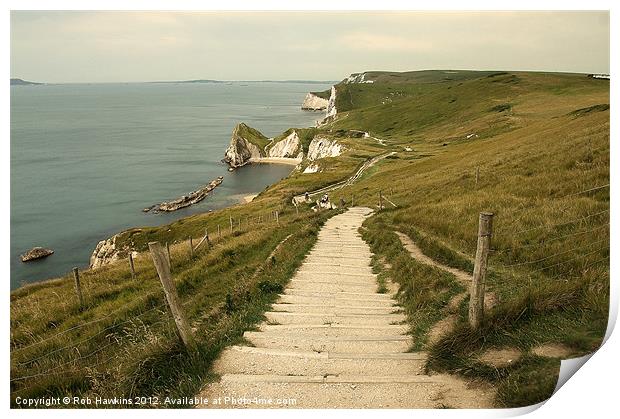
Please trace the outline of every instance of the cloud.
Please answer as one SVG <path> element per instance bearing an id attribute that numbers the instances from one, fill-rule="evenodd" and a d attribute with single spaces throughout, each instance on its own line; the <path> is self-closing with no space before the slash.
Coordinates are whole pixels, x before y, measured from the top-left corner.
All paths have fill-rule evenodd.
<path id="1" fill-rule="evenodd" d="M 432 68 L 529 69 L 552 71 L 609 72 L 609 12 L 353 12 L 231 12 L 72 11 L 12 11 L 11 16 L 11 76 L 50 82 L 77 81 L 132 81 L 203 78 L 240 79 L 340 79 L 350 73 L 371 69 L 412 70 Z"/>
<path id="2" fill-rule="evenodd" d="M 388 51 L 419 52 L 424 52 L 432 49 L 432 44 L 427 41 L 413 39 L 405 37 L 364 32 L 351 32 L 340 36 L 337 42 L 343 47 L 355 50 Z"/>

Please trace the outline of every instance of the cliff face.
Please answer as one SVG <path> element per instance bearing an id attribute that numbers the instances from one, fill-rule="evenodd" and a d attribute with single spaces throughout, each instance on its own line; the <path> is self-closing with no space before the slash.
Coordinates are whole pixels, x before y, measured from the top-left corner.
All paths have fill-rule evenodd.
<path id="1" fill-rule="evenodd" d="M 335 86 L 332 86 L 331 91 L 330 97 L 328 102 L 326 117 L 327 118 L 334 116 L 337 114 L 336 103 L 336 90 Z"/>
<path id="2" fill-rule="evenodd" d="M 371 80 L 367 80 L 366 77 L 366 73 L 353 73 L 346 79 L 344 81 L 345 84 L 364 83 L 372 83 L 375 81 Z"/>
<path id="3" fill-rule="evenodd" d="M 268 151 L 268 157 L 296 158 L 303 157 L 302 146 L 297 132 L 293 130 L 293 132 L 283 139 L 274 144 Z"/>
<path id="4" fill-rule="evenodd" d="M 242 166 L 250 162 L 250 159 L 264 157 L 264 153 L 259 146 L 266 138 L 261 133 L 254 129 L 249 127 L 245 123 L 240 123 L 233 130 L 230 144 L 225 153 L 224 161 L 234 168 Z"/>
<path id="5" fill-rule="evenodd" d="M 310 142 L 307 158 L 311 161 L 327 157 L 334 157 L 339 156 L 343 152 L 344 148 L 341 144 L 334 140 L 319 136 L 317 136 Z"/>
<path id="6" fill-rule="evenodd" d="M 117 234 L 107 239 L 100 241 L 97 245 L 90 258 L 90 262 L 89 266 L 94 269 L 98 268 L 107 264 L 115 261 L 119 259 L 120 249 L 117 249 L 116 244 Z"/>
<path id="7" fill-rule="evenodd" d="M 316 95 L 312 93 L 307 93 L 301 107 L 302 110 L 310 110 L 317 111 L 326 110 L 328 106 L 329 101 Z"/>

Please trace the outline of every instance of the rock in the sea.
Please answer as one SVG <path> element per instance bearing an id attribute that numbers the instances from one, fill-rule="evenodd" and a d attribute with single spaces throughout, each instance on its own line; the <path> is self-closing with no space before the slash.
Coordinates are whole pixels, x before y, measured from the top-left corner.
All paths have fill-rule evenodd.
<path id="1" fill-rule="evenodd" d="M 264 157 L 264 151 L 255 143 L 260 142 L 266 142 L 267 138 L 258 131 L 250 127 L 243 123 L 239 123 L 233 130 L 230 144 L 225 153 L 224 161 L 234 168 L 242 166 L 249 163 L 251 159 L 256 158 Z"/>
<path id="2" fill-rule="evenodd" d="M 24 262 L 28 262 L 34 260 L 43 258 L 49 256 L 55 252 L 53 250 L 41 247 L 35 247 L 30 250 L 24 254 L 20 255 L 21 261 Z"/>
<path id="3" fill-rule="evenodd" d="M 219 177 L 200 188 L 172 201 L 159 203 L 142 211 L 147 212 L 151 210 L 155 212 L 163 211 L 166 212 L 171 212 L 197 203 L 201 201 L 214 189 L 222 183 L 224 177 L 220 176 Z"/>

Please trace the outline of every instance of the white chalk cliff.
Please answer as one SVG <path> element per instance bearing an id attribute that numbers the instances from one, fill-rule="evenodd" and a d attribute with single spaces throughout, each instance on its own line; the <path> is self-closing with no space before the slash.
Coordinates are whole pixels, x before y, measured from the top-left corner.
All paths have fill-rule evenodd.
<path id="1" fill-rule="evenodd" d="M 334 140 L 325 137 L 319 136 L 315 136 L 311 142 L 308 150 L 307 159 L 311 161 L 327 157 L 334 157 L 338 156 L 343 153 L 344 148 L 341 144 Z"/>
<path id="2" fill-rule="evenodd" d="M 89 267 L 95 269 L 115 261 L 119 259 L 119 249 L 116 248 L 116 244 L 117 234 L 107 239 L 100 241 L 97 245 L 90 258 L 90 262 Z"/>
<path id="3" fill-rule="evenodd" d="M 301 151 L 301 157 L 303 157 L 301 142 L 297 133 L 294 129 L 288 136 L 271 146 L 268 151 L 268 157 L 289 158 L 298 158 Z"/>
<path id="4" fill-rule="evenodd" d="M 337 114 L 336 103 L 336 90 L 335 86 L 332 86 L 331 91 L 331 92 L 326 111 L 326 118 L 328 118 Z"/>
<path id="5" fill-rule="evenodd" d="M 311 110 L 318 111 L 327 109 L 329 101 L 314 94 L 310 92 L 305 97 L 301 107 L 302 110 Z"/>
<path id="6" fill-rule="evenodd" d="M 366 80 L 366 73 L 353 73 L 347 78 L 343 81 L 346 84 L 365 83 L 369 84 L 375 82 L 372 80 Z"/>
<path id="7" fill-rule="evenodd" d="M 250 139 L 244 137 L 244 133 L 250 130 L 257 132 L 243 123 L 239 123 L 234 129 L 232 135 L 230 144 L 225 153 L 224 161 L 234 168 L 242 166 L 249 163 L 251 159 L 254 159 L 264 157 L 264 154 L 256 144 L 252 143 Z"/>
<path id="8" fill-rule="evenodd" d="M 319 165 L 315 163 L 312 163 L 305 168 L 303 172 L 305 174 L 313 173 L 317 173 L 320 169 Z"/>

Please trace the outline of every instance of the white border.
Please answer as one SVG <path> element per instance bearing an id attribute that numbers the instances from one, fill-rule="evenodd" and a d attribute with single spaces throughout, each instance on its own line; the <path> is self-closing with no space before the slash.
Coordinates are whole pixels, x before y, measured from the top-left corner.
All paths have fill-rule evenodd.
<path id="1" fill-rule="evenodd" d="M 618 140 L 617 118 L 614 113 L 618 90 L 614 77 L 617 61 L 618 20 L 611 1 L 591 0 L 587 2 L 538 0 L 524 0 L 517 2 L 505 2 L 473 0 L 465 2 L 453 0 L 437 0 L 430 2 L 408 2 L 395 0 L 367 1 L 326 0 L 304 1 L 263 0 L 259 1 L 235 0 L 206 2 L 197 0 L 168 1 L 164 0 L 121 0 L 99 1 L 59 0 L 54 2 L 37 0 L 7 0 L 2 20 L 4 31 L 2 62 L 5 75 L 9 74 L 10 24 L 9 10 L 203 10 L 437 10 L 611 10 L 611 27 L 612 121 L 611 138 Z M 609 336 L 617 317 L 618 303 L 616 272 L 614 237 L 617 230 L 617 224 L 612 216 L 611 223 L 611 259 L 612 295 L 610 319 L 606 343 L 573 378 L 566 383 L 549 401 L 529 415 L 536 418 L 608 417 L 609 413 L 616 410 L 618 363 L 616 356 L 619 346 L 617 334 Z M 380 415 L 392 418 L 455 417 L 475 418 L 513 416 L 531 409 L 481 411 L 463 410 L 323 411 L 298 410 L 294 411 L 258 411 L 246 412 L 184 411 L 176 414 L 200 417 L 220 417 L 250 414 L 255 417 L 279 417 L 293 415 L 301 418 L 321 416 L 336 417 L 348 416 L 365 417 Z M 5 240 L 0 241 L 0 252 L 4 255 L 2 264 L 5 282 L 3 336 L 9 337 L 9 249 L 8 242 L 10 223 L 9 167 L 10 95 L 9 85 L 6 81 L 3 85 L 2 118 L 2 195 L 6 203 L 2 207 L 2 230 Z M 85 411 L 60 411 L 56 410 L 30 411 L 10 410 L 10 416 L 82 417 Z M 172 413 L 166 410 L 130 411 L 119 411 L 95 410 L 87 414 L 98 418 L 111 415 L 153 416 L 168 416 Z M 0 392 L 4 410 L 9 411 L 9 391 L 8 378 L 9 352 L 6 343 L 2 348 L 5 374 Z M 616 173 L 611 171 L 612 205 L 612 214 L 616 206 Z M 615 169 L 617 160 L 617 148 L 611 140 L 611 167 Z"/>

